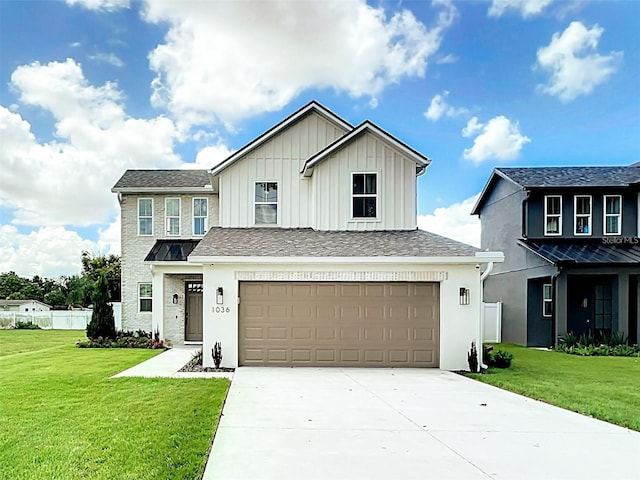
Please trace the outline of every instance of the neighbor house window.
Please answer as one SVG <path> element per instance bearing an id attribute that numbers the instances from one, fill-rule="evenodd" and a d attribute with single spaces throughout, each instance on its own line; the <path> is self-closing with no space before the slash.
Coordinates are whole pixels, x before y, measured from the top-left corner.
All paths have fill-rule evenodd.
<path id="1" fill-rule="evenodd" d="M 139 312 L 152 312 L 152 283 L 139 283 L 138 286 Z"/>
<path id="2" fill-rule="evenodd" d="M 543 284 L 543 317 L 551 317 L 553 313 L 553 307 L 552 284 Z"/>
<path id="3" fill-rule="evenodd" d="M 575 213 L 574 222 L 574 231 L 575 235 L 591 235 L 592 204 L 592 200 L 591 196 L 578 195 L 574 197 L 574 209 Z"/>
<path id="4" fill-rule="evenodd" d="M 377 173 L 352 173 L 352 218 L 377 218 L 377 198 L 378 192 L 377 183 Z"/>
<path id="5" fill-rule="evenodd" d="M 545 196 L 545 209 L 544 213 L 545 219 L 545 235 L 561 235 L 562 231 L 562 197 L 558 195 L 552 195 L 548 196 Z"/>
<path id="6" fill-rule="evenodd" d="M 180 219 L 181 203 L 180 198 L 166 198 L 165 201 L 165 217 L 166 229 L 167 235 L 174 236 L 180 235 Z"/>
<path id="7" fill-rule="evenodd" d="M 153 200 L 149 198 L 139 198 L 138 201 L 138 235 L 153 235 Z"/>
<path id="8" fill-rule="evenodd" d="M 255 182 L 255 189 L 254 203 L 255 223 L 257 225 L 276 225 L 278 221 L 278 217 L 277 213 L 278 209 L 278 186 L 277 182 Z"/>
<path id="9" fill-rule="evenodd" d="M 622 197 L 619 195 L 604 195 L 604 217 L 605 235 L 621 235 L 621 221 Z"/>
<path id="10" fill-rule="evenodd" d="M 208 198 L 193 198 L 193 234 L 196 236 L 201 236 L 205 234 L 208 228 Z"/>

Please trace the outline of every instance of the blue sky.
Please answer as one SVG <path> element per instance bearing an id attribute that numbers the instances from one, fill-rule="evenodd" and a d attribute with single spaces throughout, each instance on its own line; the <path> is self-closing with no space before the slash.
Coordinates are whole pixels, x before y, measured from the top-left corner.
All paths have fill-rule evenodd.
<path id="1" fill-rule="evenodd" d="M 479 243 L 479 224 L 468 212 L 495 166 L 580 165 L 620 165 L 640 161 L 640 1 L 499 0 L 451 2 L 447 0 L 375 2 L 347 1 L 130 2 L 126 0 L 1 1 L 0 12 L 0 271 L 13 270 L 22 275 L 60 276 L 79 272 L 80 251 L 119 252 L 119 222 L 116 198 L 109 190 L 126 168 L 208 168 L 314 98 L 355 125 L 367 118 L 434 160 L 418 182 L 419 226 L 475 245 Z"/>

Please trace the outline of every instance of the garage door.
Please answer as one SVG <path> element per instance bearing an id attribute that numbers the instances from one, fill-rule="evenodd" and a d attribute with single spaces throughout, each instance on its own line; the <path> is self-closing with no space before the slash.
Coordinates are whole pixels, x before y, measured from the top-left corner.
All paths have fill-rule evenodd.
<path id="1" fill-rule="evenodd" d="M 256 366 L 356 366 L 439 367 L 439 283 L 339 283 L 241 282 L 239 313 L 239 365 Z"/>

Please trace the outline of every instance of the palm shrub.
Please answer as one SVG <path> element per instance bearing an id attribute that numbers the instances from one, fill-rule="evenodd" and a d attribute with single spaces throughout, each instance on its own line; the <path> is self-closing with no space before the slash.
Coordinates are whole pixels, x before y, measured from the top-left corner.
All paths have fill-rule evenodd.
<path id="1" fill-rule="evenodd" d="M 116 335 L 115 322 L 112 306 L 108 303 L 110 298 L 109 291 L 109 287 L 106 275 L 102 274 L 94 285 L 94 291 L 92 296 L 93 304 L 93 311 L 91 320 L 87 326 L 87 337 L 90 339 L 97 339 L 101 337 L 104 339 L 115 339 Z"/>

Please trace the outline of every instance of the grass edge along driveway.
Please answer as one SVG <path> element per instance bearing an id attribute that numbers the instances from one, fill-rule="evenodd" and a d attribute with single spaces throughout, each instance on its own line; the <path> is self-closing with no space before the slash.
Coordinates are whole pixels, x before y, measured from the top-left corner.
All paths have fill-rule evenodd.
<path id="1" fill-rule="evenodd" d="M 551 351 L 541 350 L 506 344 L 499 344 L 494 347 L 514 354 L 514 360 L 510 369 L 489 369 L 488 374 L 469 374 L 471 378 L 557 406 L 631 429 L 640 431 L 640 357 L 583 357 Z"/>
<path id="2" fill-rule="evenodd" d="M 225 379 L 184 379 L 108 378 L 113 375 L 155 355 L 161 351 L 133 349 L 76 349 L 75 342 L 85 336 L 83 331 L 44 331 L 0 330 L 0 465 L 0 479 L 174 479 L 201 478 L 230 382 Z"/>

